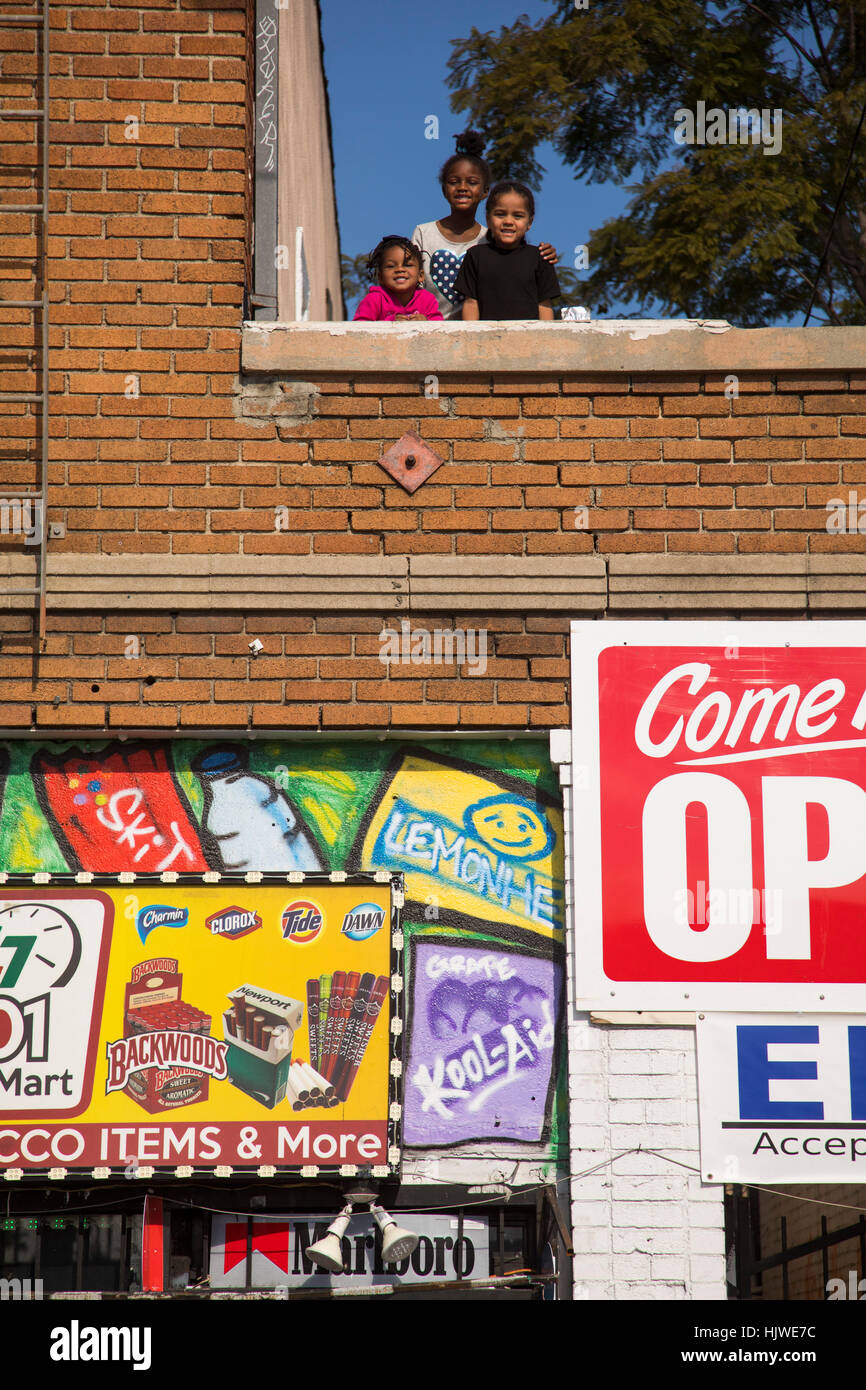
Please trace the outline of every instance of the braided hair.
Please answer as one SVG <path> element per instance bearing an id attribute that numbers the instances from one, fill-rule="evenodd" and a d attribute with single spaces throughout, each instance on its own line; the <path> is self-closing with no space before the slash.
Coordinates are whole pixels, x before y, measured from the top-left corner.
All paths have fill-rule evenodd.
<path id="1" fill-rule="evenodd" d="M 446 160 L 439 173 L 440 183 L 444 190 L 445 181 L 453 168 L 460 162 L 467 161 L 474 165 L 482 178 L 485 187 L 490 187 L 491 173 L 489 166 L 483 156 L 485 142 L 484 138 L 479 132 L 468 130 L 455 136 L 456 146 L 456 153 Z"/>
<path id="2" fill-rule="evenodd" d="M 419 267 L 423 272 L 423 256 L 420 248 L 409 239 L 399 234 L 384 236 L 370 254 L 367 263 L 367 273 L 371 282 L 381 283 L 381 271 L 385 253 L 394 246 L 402 248 L 407 258 L 416 260 Z"/>

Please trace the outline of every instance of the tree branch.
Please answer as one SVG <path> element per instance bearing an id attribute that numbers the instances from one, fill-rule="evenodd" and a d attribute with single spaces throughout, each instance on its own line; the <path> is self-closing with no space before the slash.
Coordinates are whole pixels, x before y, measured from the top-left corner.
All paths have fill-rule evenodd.
<path id="1" fill-rule="evenodd" d="M 812 0 L 806 0 L 806 6 L 814 35 L 821 53 L 825 69 L 825 86 L 830 87 L 837 85 L 834 73 L 831 68 L 829 56 L 824 45 L 823 39 L 813 9 Z"/>
<path id="2" fill-rule="evenodd" d="M 781 25 L 751 0 L 742 0 L 742 3 L 759 14 L 774 28 L 784 35 L 793 48 L 805 58 L 813 69 L 823 77 L 820 65 L 815 56 L 807 51 L 794 37 L 788 29 Z"/>
<path id="3" fill-rule="evenodd" d="M 841 326 L 841 322 L 831 302 L 827 300 L 817 286 L 817 282 L 813 282 L 800 268 L 790 262 L 786 262 L 790 269 L 809 287 L 812 292 L 813 301 L 816 300 L 835 325 Z"/>

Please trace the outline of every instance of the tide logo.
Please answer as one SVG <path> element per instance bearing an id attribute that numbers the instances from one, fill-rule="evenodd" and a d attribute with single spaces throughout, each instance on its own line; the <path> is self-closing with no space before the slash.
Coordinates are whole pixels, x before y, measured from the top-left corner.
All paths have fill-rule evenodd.
<path id="1" fill-rule="evenodd" d="M 306 900 L 297 900 L 286 907 L 282 913 L 281 924 L 283 939 L 299 944 L 306 944 L 316 939 L 323 927 L 324 919 L 321 909 L 313 902 Z"/>
<path id="2" fill-rule="evenodd" d="M 358 905 L 345 914 L 340 933 L 346 935 L 351 941 L 365 941 L 371 937 L 383 927 L 385 918 L 385 909 L 376 903 L 369 902 Z"/>

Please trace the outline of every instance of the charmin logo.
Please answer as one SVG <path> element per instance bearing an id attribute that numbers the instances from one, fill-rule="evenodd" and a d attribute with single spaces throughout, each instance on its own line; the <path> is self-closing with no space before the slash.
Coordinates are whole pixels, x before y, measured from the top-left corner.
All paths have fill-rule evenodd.
<path id="1" fill-rule="evenodd" d="M 290 904 L 283 912 L 281 922 L 283 938 L 299 944 L 305 944 L 314 940 L 323 928 L 324 917 L 319 907 L 311 901 L 299 900 Z"/>
<path id="2" fill-rule="evenodd" d="M 385 909 L 374 903 L 368 902 L 356 906 L 345 914 L 340 933 L 355 941 L 366 941 L 384 926 Z"/>
<path id="3" fill-rule="evenodd" d="M 161 904 L 152 904 L 138 911 L 136 922 L 138 933 L 143 944 L 152 930 L 162 926 L 177 928 L 185 926 L 188 920 L 188 909 L 173 907 Z"/>
<path id="4" fill-rule="evenodd" d="M 262 927 L 262 920 L 259 914 L 252 910 L 245 910 L 233 905 L 217 913 L 213 914 L 206 919 L 205 925 L 212 934 L 236 939 L 247 935 Z"/>
<path id="5" fill-rule="evenodd" d="M 117 1361 L 132 1362 L 134 1371 L 150 1369 L 151 1364 L 152 1330 L 146 1327 L 104 1327 L 80 1326 L 78 1319 L 73 1319 L 68 1326 L 58 1326 L 51 1330 L 50 1358 L 54 1361 Z"/>
<path id="6" fill-rule="evenodd" d="M 216 1079 L 225 1079 L 227 1075 L 226 1057 L 228 1044 L 199 1033 L 170 1030 L 158 1030 L 107 1043 L 108 1075 L 105 1094 L 124 1089 L 130 1076 L 154 1067 L 163 1068 L 185 1066 Z"/>

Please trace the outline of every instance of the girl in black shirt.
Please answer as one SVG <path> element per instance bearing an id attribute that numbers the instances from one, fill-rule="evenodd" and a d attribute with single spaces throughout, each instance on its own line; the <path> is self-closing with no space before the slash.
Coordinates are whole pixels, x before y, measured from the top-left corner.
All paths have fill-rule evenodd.
<path id="1" fill-rule="evenodd" d="M 561 294 L 554 269 L 541 256 L 537 247 L 527 245 L 524 238 L 534 218 L 535 208 L 533 194 L 523 184 L 507 181 L 496 184 L 486 203 L 488 231 L 487 240 L 469 249 L 465 256 L 455 284 L 455 292 L 464 296 L 461 318 L 465 321 L 484 319 L 509 320 L 528 319 L 553 320 L 552 300 Z"/>

